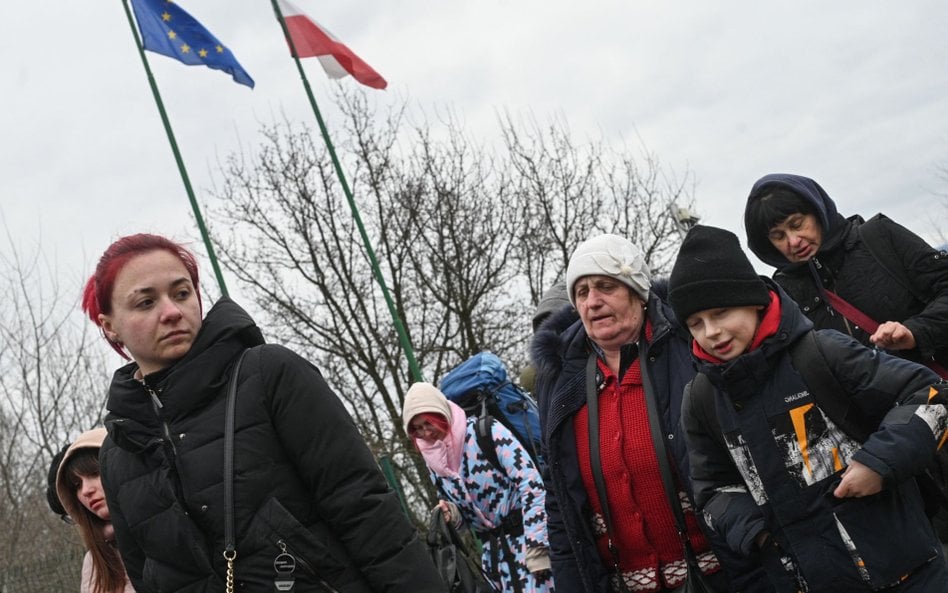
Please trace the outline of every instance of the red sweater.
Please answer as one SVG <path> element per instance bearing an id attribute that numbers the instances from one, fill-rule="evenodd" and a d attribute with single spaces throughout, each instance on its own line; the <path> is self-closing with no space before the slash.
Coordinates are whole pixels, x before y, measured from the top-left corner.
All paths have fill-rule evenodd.
<path id="1" fill-rule="evenodd" d="M 664 490 L 650 431 L 639 362 L 635 360 L 619 383 L 603 361 L 598 360 L 599 367 L 605 378 L 605 385 L 599 396 L 600 453 L 620 567 L 627 582 L 634 591 L 655 591 L 663 586 L 674 587 L 680 585 L 684 578 L 683 551 L 678 538 L 674 517 Z M 600 555 L 605 566 L 614 566 L 601 513 L 601 506 L 592 476 L 589 453 L 588 410 L 584 405 L 573 419 L 579 467 L 594 515 L 593 526 Z M 701 554 L 710 548 L 700 531 L 692 509 L 686 505 L 686 519 L 692 545 L 702 561 L 703 572 L 714 572 L 719 566 L 711 554 Z"/>

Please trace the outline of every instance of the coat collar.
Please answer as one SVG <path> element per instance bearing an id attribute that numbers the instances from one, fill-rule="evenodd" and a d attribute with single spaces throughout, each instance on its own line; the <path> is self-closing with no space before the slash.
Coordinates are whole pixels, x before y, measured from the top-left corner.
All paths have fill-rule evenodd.
<path id="1" fill-rule="evenodd" d="M 115 371 L 110 389 L 107 407 L 111 417 L 127 418 L 147 427 L 157 426 L 155 407 L 150 391 L 159 399 L 163 418 L 172 421 L 203 405 L 217 394 L 219 389 L 228 379 L 225 372 L 236 355 L 245 348 L 264 343 L 262 334 L 247 312 L 225 296 L 213 306 L 205 318 L 193 345 L 185 356 L 170 367 L 148 375 L 142 380 L 134 378 L 139 366 L 133 362 Z"/>

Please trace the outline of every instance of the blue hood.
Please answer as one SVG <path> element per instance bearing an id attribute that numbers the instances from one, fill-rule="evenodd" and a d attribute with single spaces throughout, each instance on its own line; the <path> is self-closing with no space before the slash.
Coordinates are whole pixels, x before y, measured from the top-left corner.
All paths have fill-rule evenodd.
<path id="1" fill-rule="evenodd" d="M 846 221 L 838 212 L 835 203 L 817 182 L 809 178 L 792 174 L 776 173 L 766 175 L 755 182 L 747 199 L 747 205 L 778 188 L 789 190 L 799 195 L 813 206 L 820 220 L 824 237 L 832 235 Z M 766 232 L 749 228 L 749 222 L 746 216 L 748 209 L 745 205 L 745 231 L 749 248 L 760 260 L 779 269 L 791 263 L 771 243 Z"/>

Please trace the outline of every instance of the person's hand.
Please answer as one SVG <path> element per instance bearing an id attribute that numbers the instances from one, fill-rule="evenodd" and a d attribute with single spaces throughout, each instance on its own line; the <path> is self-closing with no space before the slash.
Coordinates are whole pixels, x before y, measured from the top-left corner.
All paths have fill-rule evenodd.
<path id="1" fill-rule="evenodd" d="M 461 524 L 461 517 L 459 509 L 454 503 L 444 500 L 439 500 L 437 507 L 441 509 L 445 522 L 450 525 L 457 527 Z"/>
<path id="2" fill-rule="evenodd" d="M 881 491 L 883 483 L 881 475 L 868 467 L 856 461 L 852 461 L 844 472 L 840 483 L 833 493 L 834 496 L 838 498 L 861 497 L 875 494 Z"/>
<path id="3" fill-rule="evenodd" d="M 913 334 L 907 327 L 900 323 L 895 321 L 888 321 L 879 325 L 878 329 L 870 337 L 870 341 L 875 345 L 881 348 L 892 350 L 909 350 L 916 347 L 916 342 Z"/>

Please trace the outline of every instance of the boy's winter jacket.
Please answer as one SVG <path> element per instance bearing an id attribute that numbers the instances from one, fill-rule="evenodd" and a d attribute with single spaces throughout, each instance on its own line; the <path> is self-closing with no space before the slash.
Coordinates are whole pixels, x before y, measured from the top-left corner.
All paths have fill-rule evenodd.
<path id="1" fill-rule="evenodd" d="M 273 590 L 276 573 L 273 561 L 285 552 L 296 560 L 286 577 L 295 579 L 294 591 L 384 592 L 444 592 L 444 587 L 426 551 L 341 402 L 312 365 L 284 347 L 263 344 L 261 332 L 242 309 L 224 297 L 208 313 L 189 353 L 175 365 L 137 381 L 134 362 L 116 371 L 110 390 L 106 423 L 110 434 L 100 452 L 102 477 L 121 554 L 136 592 L 218 592 L 224 590 L 223 438 L 226 391 L 236 357 L 248 347 L 237 385 L 234 470 L 236 544 L 236 591 Z"/>
<path id="2" fill-rule="evenodd" d="M 781 316 L 778 330 L 754 350 L 722 365 L 698 360 L 699 371 L 707 375 L 714 387 L 714 408 L 721 431 L 715 434 L 706 416 L 708 406 L 695 405 L 687 392 L 681 417 L 690 453 L 691 476 L 697 505 L 733 550 L 763 562 L 778 591 L 841 592 L 867 591 L 897 584 L 901 578 L 917 570 L 945 570 L 938 543 L 927 518 L 914 476 L 925 469 L 948 420 L 944 406 L 928 404 L 929 387 L 939 378 L 926 367 L 861 346 L 854 339 L 834 331 L 818 331 L 816 337 L 830 368 L 862 413 L 878 422 L 879 428 L 863 445 L 850 439 L 818 407 L 799 373 L 793 368 L 788 347 L 813 327 L 776 283 L 767 283 L 780 296 Z M 882 475 L 885 486 L 877 495 L 837 500 L 832 494 L 844 468 L 853 459 Z M 762 552 L 757 551 L 754 539 L 765 530 L 772 533 Z M 898 591 L 913 591 L 911 577 Z"/>

